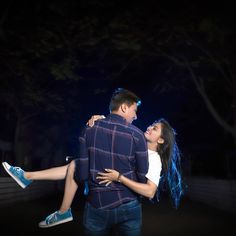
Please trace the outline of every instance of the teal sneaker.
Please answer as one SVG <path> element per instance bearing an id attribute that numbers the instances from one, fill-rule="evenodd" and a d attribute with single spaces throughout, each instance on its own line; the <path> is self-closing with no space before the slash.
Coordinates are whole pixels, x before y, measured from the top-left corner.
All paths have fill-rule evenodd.
<path id="1" fill-rule="evenodd" d="M 63 213 L 62 213 L 59 211 L 57 211 L 53 213 L 48 216 L 47 216 L 45 220 L 40 222 L 39 225 L 40 228 L 47 228 L 51 227 L 64 223 L 68 222 L 73 220 L 73 217 L 71 211 L 71 207 L 70 209 Z"/>
<path id="2" fill-rule="evenodd" d="M 24 177 L 24 170 L 23 170 L 19 167 L 15 167 L 10 165 L 6 162 L 2 162 L 2 164 L 7 173 L 23 188 L 25 188 L 33 182 L 32 180 L 29 180 Z"/>

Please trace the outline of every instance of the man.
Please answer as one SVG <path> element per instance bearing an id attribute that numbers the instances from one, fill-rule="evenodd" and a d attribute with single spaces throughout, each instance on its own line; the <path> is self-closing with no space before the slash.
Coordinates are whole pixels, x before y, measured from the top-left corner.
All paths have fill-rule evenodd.
<path id="1" fill-rule="evenodd" d="M 139 196 L 122 184 L 115 182 L 107 186 L 101 183 L 96 179 L 98 172 L 104 171 L 105 168 L 111 169 L 115 169 L 120 173 L 133 180 L 146 183 L 145 176 L 148 170 L 148 157 L 147 146 L 143 132 L 130 123 L 137 118 L 137 109 L 140 103 L 139 99 L 133 92 L 123 89 L 117 89 L 113 94 L 109 105 L 110 113 L 106 118 L 95 122 L 94 127 L 87 127 L 79 139 L 79 157 L 76 161 L 76 166 L 75 179 L 78 181 L 88 181 L 89 185 L 89 195 L 86 202 L 84 214 L 84 226 L 86 235 L 109 235 L 111 228 L 116 225 L 120 235 L 134 235 L 136 236 L 141 234 L 142 216 L 142 212 L 141 205 L 139 201 Z"/>

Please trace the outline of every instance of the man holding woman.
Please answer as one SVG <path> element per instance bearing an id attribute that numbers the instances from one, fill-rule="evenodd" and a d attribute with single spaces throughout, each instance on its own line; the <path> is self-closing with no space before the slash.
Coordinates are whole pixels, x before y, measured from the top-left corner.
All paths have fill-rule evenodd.
<path id="1" fill-rule="evenodd" d="M 161 172 L 167 178 L 172 196 L 177 207 L 182 193 L 181 177 L 180 172 L 180 158 L 175 139 L 175 133 L 167 121 L 161 120 L 150 126 L 144 134 L 136 127 L 131 124 L 137 117 L 136 112 L 140 102 L 137 96 L 128 90 L 120 89 L 114 92 L 110 102 L 110 114 L 105 118 L 98 121 L 91 127 L 87 127 L 80 138 L 80 149 L 79 158 L 69 164 L 69 166 L 63 166 L 37 172 L 24 172 L 21 168 L 17 167 L 7 166 L 7 162 L 3 164 L 8 173 L 16 180 L 20 179 L 13 173 L 16 167 L 25 181 L 30 184 L 32 180 L 41 179 L 61 179 L 66 177 L 65 193 L 60 210 L 55 212 L 40 223 L 40 227 L 48 227 L 63 223 L 73 219 L 70 211 L 70 206 L 77 188 L 77 183 L 74 181 L 89 181 L 89 193 L 88 200 L 85 207 L 84 222 L 85 230 L 88 235 L 108 235 L 111 228 L 114 224 L 118 225 L 118 230 L 121 235 L 141 235 L 142 216 L 141 207 L 138 195 L 133 192 L 136 192 L 149 198 L 153 198 L 157 190 L 158 185 Z M 148 154 L 149 156 L 149 170 L 148 167 Z"/>

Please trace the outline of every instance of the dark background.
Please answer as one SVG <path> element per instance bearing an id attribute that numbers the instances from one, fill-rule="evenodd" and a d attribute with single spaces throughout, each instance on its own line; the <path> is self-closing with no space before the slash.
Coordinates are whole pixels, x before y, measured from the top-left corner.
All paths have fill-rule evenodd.
<path id="1" fill-rule="evenodd" d="M 184 175 L 213 176 L 219 178 L 235 178 L 235 142 L 236 138 L 235 113 L 236 90 L 235 75 L 235 51 L 234 8 L 227 2 L 191 1 L 109 1 L 99 0 L 79 1 L 71 0 L 69 1 L 1 1 L 0 13 L 0 135 L 2 154 L 2 160 L 33 170 L 64 164 L 66 155 L 76 156 L 78 145 L 77 139 L 80 129 L 93 114 L 108 114 L 109 99 L 115 88 L 122 87 L 132 90 L 143 100 L 138 112 L 138 119 L 133 123 L 144 131 L 149 124 L 161 117 L 165 117 L 177 131 L 177 140 L 183 155 L 182 159 Z M 10 144 L 11 148 L 6 148 L 6 143 Z"/>

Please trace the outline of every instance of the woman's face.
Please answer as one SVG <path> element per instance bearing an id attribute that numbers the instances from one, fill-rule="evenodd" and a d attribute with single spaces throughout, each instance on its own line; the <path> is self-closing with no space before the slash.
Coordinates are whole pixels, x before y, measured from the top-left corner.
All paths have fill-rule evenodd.
<path id="1" fill-rule="evenodd" d="M 159 140 L 163 139 L 161 137 L 162 127 L 161 123 L 155 123 L 151 125 L 152 126 L 147 127 L 147 129 L 145 133 L 144 134 L 145 137 L 148 142 L 155 143 L 159 143 Z"/>

